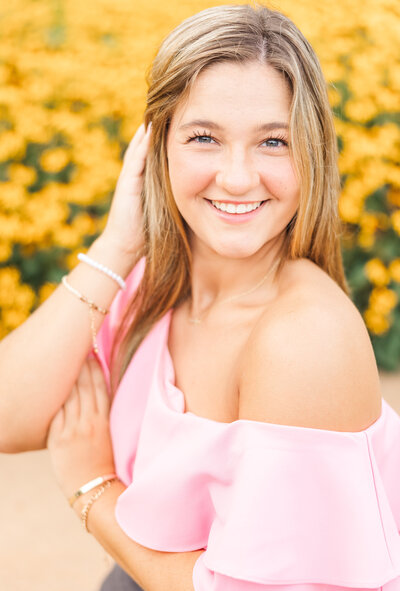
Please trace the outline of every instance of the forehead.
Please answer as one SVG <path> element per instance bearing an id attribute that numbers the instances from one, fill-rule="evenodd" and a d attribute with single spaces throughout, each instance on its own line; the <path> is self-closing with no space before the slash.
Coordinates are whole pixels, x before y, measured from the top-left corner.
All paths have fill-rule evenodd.
<path id="1" fill-rule="evenodd" d="M 218 124 L 230 126 L 234 120 L 236 124 L 265 123 L 269 121 L 289 121 L 289 115 L 291 99 L 291 92 L 288 83 L 282 74 L 269 65 L 252 62 L 239 63 L 229 62 L 222 62 L 209 67 L 200 73 L 185 100 L 178 104 L 171 122 L 176 127 L 193 119 L 207 119 L 218 120 Z"/>

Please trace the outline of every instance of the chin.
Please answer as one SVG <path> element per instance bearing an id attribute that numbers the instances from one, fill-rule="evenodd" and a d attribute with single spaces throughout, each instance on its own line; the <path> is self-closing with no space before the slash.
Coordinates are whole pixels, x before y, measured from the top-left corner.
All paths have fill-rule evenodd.
<path id="1" fill-rule="evenodd" d="M 227 245 L 223 247 L 212 248 L 217 254 L 223 257 L 231 259 L 242 259 L 250 257 L 256 253 L 260 249 L 262 245 L 257 247 L 249 248 L 249 244 L 240 244 L 242 245 L 229 246 Z"/>

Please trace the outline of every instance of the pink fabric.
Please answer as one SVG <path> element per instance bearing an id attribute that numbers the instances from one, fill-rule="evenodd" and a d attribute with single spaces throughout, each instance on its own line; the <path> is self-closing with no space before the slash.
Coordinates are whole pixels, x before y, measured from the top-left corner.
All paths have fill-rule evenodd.
<path id="1" fill-rule="evenodd" d="M 119 526 L 136 542 L 156 550 L 178 552 L 206 549 L 194 566 L 193 581 L 195 591 L 310 591 L 360 589 L 400 591 L 400 416 L 383 400 L 381 417 L 366 430 L 359 432 L 342 432 L 245 420 L 223 423 L 200 417 L 184 410 L 184 395 L 174 384 L 174 367 L 167 347 L 171 310 L 153 328 L 142 343 L 127 369 L 114 400 L 110 417 L 117 472 L 127 488 L 117 501 L 116 516 Z M 99 333 L 100 360 L 107 377 L 110 347 L 118 319 L 140 281 L 144 266 L 143 258 L 128 277 L 128 290 L 118 294 Z"/>

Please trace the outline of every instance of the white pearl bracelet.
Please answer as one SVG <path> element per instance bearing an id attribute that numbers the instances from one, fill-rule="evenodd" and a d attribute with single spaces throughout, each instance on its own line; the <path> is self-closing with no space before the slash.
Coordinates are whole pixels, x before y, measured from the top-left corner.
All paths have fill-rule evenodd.
<path id="1" fill-rule="evenodd" d="M 84 262 L 106 274 L 116 282 L 117 282 L 119 286 L 122 290 L 126 290 L 126 284 L 122 277 L 104 265 L 95 261 L 85 254 L 83 253 L 79 253 L 77 258 L 81 261 Z"/>

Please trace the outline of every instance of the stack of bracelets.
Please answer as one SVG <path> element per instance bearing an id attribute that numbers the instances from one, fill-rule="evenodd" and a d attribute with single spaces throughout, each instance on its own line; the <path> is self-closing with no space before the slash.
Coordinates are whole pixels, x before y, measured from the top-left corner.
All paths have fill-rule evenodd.
<path id="1" fill-rule="evenodd" d="M 98 349 L 93 311 L 96 310 L 105 316 L 109 311 L 100 307 L 77 290 L 70 285 L 67 280 L 67 275 L 62 276 L 62 282 L 65 287 L 78 298 L 89 306 L 90 321 L 94 353 L 98 353 Z M 105 266 L 95 261 L 85 254 L 79 252 L 78 257 L 79 260 L 88 264 L 94 268 L 99 270 L 104 273 L 116 282 L 122 290 L 126 290 L 126 284 L 122 277 L 117 274 Z"/>
<path id="2" fill-rule="evenodd" d="M 97 487 L 99 487 L 88 500 L 81 512 L 81 521 L 85 529 L 89 532 L 87 525 L 87 521 L 90 508 L 93 504 L 117 478 L 117 475 L 113 473 L 95 478 L 84 485 L 70 497 L 69 502 L 71 508 L 75 501 L 82 495 L 92 490 Z M 97 305 L 69 284 L 67 280 L 67 275 L 62 277 L 62 284 L 73 294 L 89 306 L 89 310 L 93 345 L 93 350 L 98 354 L 98 347 L 96 339 L 96 334 L 93 311 L 96 310 L 105 316 L 109 312 Z M 99 270 L 107 275 L 117 283 L 121 289 L 126 290 L 126 284 L 122 277 L 103 265 L 95 261 L 83 253 L 78 253 L 78 259 L 88 264 L 94 268 Z"/>
<path id="3" fill-rule="evenodd" d="M 99 489 L 93 494 L 85 505 L 81 512 L 81 521 L 83 526 L 88 533 L 90 533 L 87 526 L 87 520 L 90 508 L 93 504 L 117 478 L 117 474 L 113 473 L 95 478 L 84 485 L 68 499 L 70 506 L 72 507 L 75 501 L 83 494 L 99 486 Z"/>

